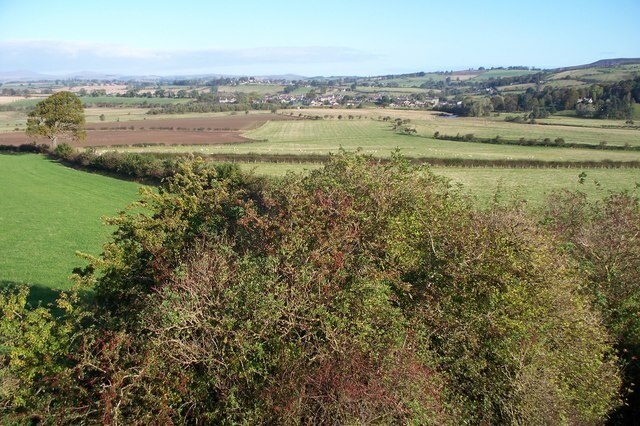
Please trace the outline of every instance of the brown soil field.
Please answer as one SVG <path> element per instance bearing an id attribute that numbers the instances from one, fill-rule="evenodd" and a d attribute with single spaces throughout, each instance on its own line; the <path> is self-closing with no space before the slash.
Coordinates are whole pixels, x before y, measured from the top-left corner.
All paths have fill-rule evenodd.
<path id="1" fill-rule="evenodd" d="M 178 144 L 191 145 L 247 142 L 251 140 L 240 135 L 240 131 L 182 131 L 160 130 L 111 130 L 97 131 L 87 130 L 87 139 L 80 143 L 71 145 L 79 147 L 145 144 L 162 144 L 169 145 Z M 26 136 L 25 132 L 7 132 L 0 134 L 0 145 L 18 145 L 31 143 L 32 139 Z M 37 143 L 50 143 L 46 138 L 40 138 Z"/>
<path id="2" fill-rule="evenodd" d="M 86 126 L 87 130 L 96 130 L 100 131 L 111 130 L 162 130 L 185 131 L 235 131 L 255 129 L 270 120 L 283 120 L 300 119 L 297 117 L 293 117 L 276 114 L 261 114 L 251 115 L 240 114 L 233 116 L 193 118 L 157 119 L 150 118 L 145 120 L 136 120 L 119 123 L 91 123 Z"/>
<path id="3" fill-rule="evenodd" d="M 241 131 L 257 128 L 269 120 L 284 120 L 299 119 L 280 115 L 268 114 L 260 115 L 244 115 L 220 117 L 194 118 L 158 119 L 141 120 L 118 123 L 92 123 L 87 126 L 87 139 L 81 143 L 75 145 L 79 147 L 145 144 L 163 144 L 168 145 L 179 144 L 188 145 L 232 143 L 241 143 L 251 141 L 241 135 Z M 23 132 L 0 133 L 0 145 L 17 145 L 29 143 L 33 141 Z M 47 139 L 41 138 L 38 143 L 48 143 Z"/>
<path id="4" fill-rule="evenodd" d="M 163 144 L 167 145 L 180 144 L 189 145 L 212 144 L 249 142 L 251 140 L 241 136 L 239 132 L 227 131 L 206 132 L 188 131 L 141 130 L 139 131 L 87 131 L 87 139 L 77 146 L 105 146 L 122 145 L 145 144 Z"/>

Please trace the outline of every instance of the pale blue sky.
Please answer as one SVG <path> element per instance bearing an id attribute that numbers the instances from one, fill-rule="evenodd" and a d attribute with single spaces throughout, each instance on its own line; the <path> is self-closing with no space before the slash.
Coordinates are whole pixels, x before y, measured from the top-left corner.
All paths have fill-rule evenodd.
<path id="1" fill-rule="evenodd" d="M 380 1 L 283 1 L 165 1 L 107 0 L 99 2 L 68 1 L 0 0 L 0 72 L 27 70 L 43 73 L 64 73 L 84 71 L 125 74 L 177 74 L 214 73 L 256 75 L 292 73 L 306 75 L 364 75 L 516 65 L 551 67 L 581 64 L 612 57 L 640 57 L 640 0 L 468 1 Z"/>

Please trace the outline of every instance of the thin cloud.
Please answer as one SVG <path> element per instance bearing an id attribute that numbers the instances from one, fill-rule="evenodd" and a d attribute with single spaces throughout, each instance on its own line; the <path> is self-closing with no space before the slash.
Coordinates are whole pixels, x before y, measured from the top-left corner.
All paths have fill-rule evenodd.
<path id="1" fill-rule="evenodd" d="M 146 49 L 128 45 L 75 41 L 33 40 L 0 40 L 0 71 L 27 69 L 40 72 L 66 72 L 81 69 L 88 69 L 104 72 L 135 72 L 152 73 L 210 68 L 210 72 L 216 72 L 216 68 L 226 68 L 251 65 L 353 63 L 374 59 L 378 56 L 360 50 L 339 46 L 301 46 L 236 49 L 220 49 L 216 48 L 175 50 L 165 49 Z"/>

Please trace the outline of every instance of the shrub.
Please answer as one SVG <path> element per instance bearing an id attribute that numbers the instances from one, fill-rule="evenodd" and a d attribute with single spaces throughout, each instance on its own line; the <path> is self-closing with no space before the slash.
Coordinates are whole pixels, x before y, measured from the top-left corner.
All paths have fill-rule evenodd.
<path id="1" fill-rule="evenodd" d="M 114 396 L 120 417 L 132 421 L 142 412 L 152 412 L 162 399 L 171 418 L 207 419 L 212 422 L 253 422 L 261 418 L 273 423 L 348 423 L 364 419 L 386 422 L 444 423 L 458 416 L 479 423 L 528 423 L 532 421 L 586 423 L 597 422 L 615 405 L 618 382 L 605 334 L 580 289 L 580 279 L 538 226 L 517 211 L 476 212 L 440 178 L 397 159 L 384 165 L 363 157 L 340 153 L 322 169 L 302 178 L 294 175 L 272 184 L 255 180 L 233 183 L 202 163 L 180 163 L 178 172 L 158 194 L 149 193 L 141 206 L 154 213 L 148 216 L 122 215 L 111 222 L 119 228 L 114 241 L 107 246 L 96 288 L 99 303 L 112 319 L 112 329 L 127 334 L 134 364 L 145 362 L 146 377 L 118 384 L 103 375 L 99 380 Z"/>
<path id="2" fill-rule="evenodd" d="M 30 307 L 27 302 L 29 287 L 1 288 L 0 293 L 0 417 L 6 425 L 10 420 L 6 415 L 13 412 L 20 418 L 25 416 L 27 409 L 42 413 L 57 398 L 56 394 L 59 377 L 67 370 L 67 356 L 69 355 L 76 322 L 80 317 L 74 317 L 72 303 L 78 300 L 63 295 L 58 302 L 59 317 L 55 318 L 50 310 L 42 306 Z"/>
<path id="3" fill-rule="evenodd" d="M 117 228 L 102 257 L 82 273 L 85 284 L 94 284 L 93 322 L 80 327 L 67 375 L 56 421 L 83 414 L 87 423 L 348 424 L 365 423 L 398 424 L 531 424 L 591 424 L 601 422 L 617 403 L 618 373 L 599 315 L 582 292 L 584 284 L 569 258 L 556 248 L 552 236 L 518 209 L 495 208 L 479 212 L 443 179 L 396 156 L 385 164 L 365 156 L 343 153 L 332 155 L 325 167 L 303 176 L 292 174 L 274 182 L 241 175 L 232 167 L 215 167 L 199 160 L 177 162 L 174 173 L 157 191 L 147 190 L 137 207 L 108 221 Z"/>
<path id="4" fill-rule="evenodd" d="M 60 143 L 62 144 L 57 145 L 53 151 L 53 155 L 58 158 L 65 160 L 66 160 L 70 159 L 75 152 L 74 148 L 69 145 L 65 143 Z"/>
<path id="5" fill-rule="evenodd" d="M 588 278 L 585 289 L 591 296 L 595 307 L 602 312 L 606 326 L 615 340 L 617 352 L 625 364 L 625 388 L 633 391 L 628 397 L 626 408 L 620 412 L 631 419 L 640 416 L 639 408 L 638 385 L 640 378 L 640 277 L 640 201 L 628 193 L 613 194 L 601 201 L 590 202 L 583 193 L 566 191 L 553 194 L 548 201 L 545 216 L 545 224 L 558 235 L 565 248 L 575 259 Z"/>

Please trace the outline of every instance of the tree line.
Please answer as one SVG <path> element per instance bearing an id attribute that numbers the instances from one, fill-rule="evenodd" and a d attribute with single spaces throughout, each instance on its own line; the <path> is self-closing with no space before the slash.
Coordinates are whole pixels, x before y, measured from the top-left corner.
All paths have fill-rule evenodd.
<path id="1" fill-rule="evenodd" d="M 530 88 L 520 94 L 497 94 L 483 99 L 464 98 L 460 104 L 456 103 L 438 106 L 436 110 L 452 113 L 461 116 L 486 116 L 493 112 L 523 112 L 530 113 L 531 118 L 542 118 L 557 112 L 567 110 L 575 110 L 578 116 L 588 118 L 617 119 L 632 119 L 634 112 L 633 105 L 640 102 L 640 76 L 632 80 L 626 80 L 611 84 L 595 84 L 588 87 L 570 88 L 557 88 L 546 86 L 540 90 Z"/>

